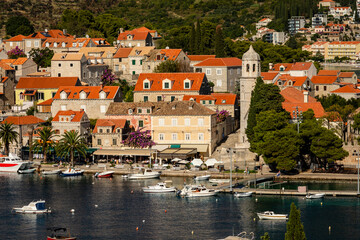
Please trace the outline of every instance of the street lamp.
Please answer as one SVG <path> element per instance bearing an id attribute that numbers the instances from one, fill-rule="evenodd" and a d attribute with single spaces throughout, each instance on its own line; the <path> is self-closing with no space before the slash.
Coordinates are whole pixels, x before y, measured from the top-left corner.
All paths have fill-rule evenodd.
<path id="1" fill-rule="evenodd" d="M 230 192 L 232 192 L 232 158 L 233 150 L 232 148 L 228 148 L 227 151 L 229 154 L 230 152 L 230 182 L 229 180 L 230 184 Z"/>
<path id="2" fill-rule="evenodd" d="M 360 193 L 359 189 L 360 187 L 359 180 L 359 175 L 360 177 L 359 172 L 359 167 L 360 163 L 359 154 L 360 153 L 359 150 L 354 150 L 353 155 L 353 156 L 357 156 L 358 163 L 357 166 L 357 195 L 358 197 Z"/>
<path id="3" fill-rule="evenodd" d="M 297 123 L 297 130 L 299 134 L 299 126 L 301 122 L 302 124 L 303 114 L 302 116 L 302 111 L 299 111 L 298 106 L 295 107 L 296 110 L 293 110 L 293 121 Z"/>

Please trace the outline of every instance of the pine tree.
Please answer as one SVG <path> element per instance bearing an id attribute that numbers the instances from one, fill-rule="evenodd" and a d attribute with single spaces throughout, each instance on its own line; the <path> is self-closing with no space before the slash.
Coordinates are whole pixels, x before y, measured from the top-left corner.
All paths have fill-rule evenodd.
<path id="1" fill-rule="evenodd" d="M 225 57 L 224 46 L 224 39 L 221 26 L 219 24 L 216 28 L 215 43 L 215 51 L 216 57 L 223 58 L 221 57 Z"/>
<path id="2" fill-rule="evenodd" d="M 201 47 L 202 42 L 201 37 L 201 30 L 200 21 L 198 18 L 196 25 L 195 43 L 195 53 L 198 54 L 202 54 Z"/>
<path id="3" fill-rule="evenodd" d="M 285 234 L 285 240 L 306 240 L 306 238 L 303 225 L 300 218 L 301 216 L 300 210 L 298 209 L 294 203 L 292 203 L 289 217 L 289 220 L 287 224 L 287 231 Z"/>
<path id="4" fill-rule="evenodd" d="M 196 46 L 195 48 L 196 37 L 195 28 L 194 24 L 191 25 L 190 38 L 190 52 L 191 54 L 195 54 L 196 52 L 195 53 Z"/>

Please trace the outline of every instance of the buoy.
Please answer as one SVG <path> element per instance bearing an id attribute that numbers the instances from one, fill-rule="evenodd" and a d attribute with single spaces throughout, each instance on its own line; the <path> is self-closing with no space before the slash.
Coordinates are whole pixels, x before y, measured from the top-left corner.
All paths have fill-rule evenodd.
<path id="1" fill-rule="evenodd" d="M 258 199 L 256 197 L 255 201 L 258 202 Z"/>
<path id="2" fill-rule="evenodd" d="M 329 226 L 329 232 L 331 232 L 331 226 Z"/>
<path id="3" fill-rule="evenodd" d="M 254 221 L 256 221 L 256 218 L 253 218 Z"/>
<path id="4" fill-rule="evenodd" d="M 71 209 L 70 212 L 73 213 L 75 212 L 75 209 Z"/>
<path id="5" fill-rule="evenodd" d="M 167 213 L 167 210 L 165 210 L 165 213 Z"/>
<path id="6" fill-rule="evenodd" d="M 194 232 L 194 231 L 191 232 L 193 236 Z"/>
<path id="7" fill-rule="evenodd" d="M 216 202 L 218 202 L 218 199 L 216 199 Z"/>
<path id="8" fill-rule="evenodd" d="M 136 227 L 136 231 L 138 231 L 138 229 L 140 228 Z"/>
<path id="9" fill-rule="evenodd" d="M 131 194 L 135 193 L 133 192 L 135 191 L 131 190 Z"/>
<path id="10" fill-rule="evenodd" d="M 145 220 L 143 220 L 143 223 L 145 223 Z"/>
<path id="11" fill-rule="evenodd" d="M 96 182 L 92 182 L 93 186 L 95 183 Z"/>
<path id="12" fill-rule="evenodd" d="M 99 207 L 97 206 L 99 205 L 95 205 L 95 208 Z"/>
<path id="13" fill-rule="evenodd" d="M 321 207 L 323 205 L 322 201 L 321 203 Z"/>

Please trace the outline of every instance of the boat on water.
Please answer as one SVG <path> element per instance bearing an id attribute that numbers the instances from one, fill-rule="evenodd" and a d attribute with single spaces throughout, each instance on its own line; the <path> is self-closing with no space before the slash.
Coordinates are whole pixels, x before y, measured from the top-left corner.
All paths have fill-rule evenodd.
<path id="1" fill-rule="evenodd" d="M 315 194 L 307 194 L 306 197 L 308 199 L 320 199 L 324 197 L 326 195 L 323 193 L 319 193 Z"/>
<path id="2" fill-rule="evenodd" d="M 201 197 L 216 196 L 219 191 L 213 189 L 209 189 L 202 185 L 185 185 L 183 189 L 178 192 L 179 197 L 180 196 L 189 197 Z"/>
<path id="3" fill-rule="evenodd" d="M 235 193 L 234 196 L 238 198 L 247 197 L 251 197 L 253 193 L 254 192 L 237 192 L 239 193 Z"/>
<path id="4" fill-rule="evenodd" d="M 61 228 L 54 227 L 46 229 L 52 233 L 48 236 L 47 235 L 47 240 L 75 240 L 78 238 L 70 236 L 70 232 L 69 231 L 68 233 L 66 228 Z"/>
<path id="5" fill-rule="evenodd" d="M 95 173 L 95 174 L 94 176 L 98 178 L 109 178 L 113 177 L 113 175 L 114 171 L 105 171 L 103 172 L 102 172 L 98 173 L 100 172 Z"/>
<path id="6" fill-rule="evenodd" d="M 194 177 L 194 180 L 197 181 L 205 181 L 210 179 L 211 175 L 201 175 L 203 176 L 198 176 Z"/>
<path id="7" fill-rule="evenodd" d="M 34 168 L 30 168 L 28 169 L 20 169 L 19 168 L 18 173 L 23 174 L 28 174 L 33 173 L 37 170 Z"/>
<path id="8" fill-rule="evenodd" d="M 210 184 L 211 183 L 215 183 L 219 184 L 224 183 L 228 183 L 231 181 L 228 179 L 209 179 Z"/>
<path id="9" fill-rule="evenodd" d="M 29 213 L 34 214 L 51 213 L 50 207 L 49 209 L 46 209 L 45 204 L 45 200 L 39 200 L 37 201 L 33 201 L 29 204 L 26 206 L 21 207 L 23 208 L 13 208 L 13 211 L 15 211 L 15 213 L 22 213 L 26 214 Z"/>
<path id="10" fill-rule="evenodd" d="M 84 171 L 85 170 L 79 170 L 72 168 L 71 168 L 67 169 L 67 170 L 60 173 L 60 176 L 66 177 L 73 176 L 79 176 L 83 175 Z"/>
<path id="11" fill-rule="evenodd" d="M 61 173 L 61 170 L 57 169 L 59 170 L 42 171 L 42 175 L 57 175 Z"/>
<path id="12" fill-rule="evenodd" d="M 276 214 L 272 211 L 266 211 L 262 213 L 257 213 L 258 216 L 260 220 L 286 220 L 288 219 L 288 215 L 286 214 Z"/>
<path id="13" fill-rule="evenodd" d="M 18 172 L 18 170 L 22 170 L 31 168 L 32 164 L 32 162 L 26 161 L 24 161 L 16 155 L 11 153 L 10 152 L 9 156 L 0 155 L 0 172 Z"/>
<path id="14" fill-rule="evenodd" d="M 159 178 L 161 174 L 161 172 L 153 171 L 150 169 L 142 169 L 140 173 L 132 174 L 128 175 L 128 179 L 132 180 L 141 179 L 148 179 Z"/>
<path id="15" fill-rule="evenodd" d="M 145 187 L 142 188 L 145 194 L 146 193 L 166 193 L 175 192 L 176 190 L 176 188 L 174 187 L 167 187 L 166 184 L 167 183 L 161 182 L 153 186 L 149 186 Z"/>

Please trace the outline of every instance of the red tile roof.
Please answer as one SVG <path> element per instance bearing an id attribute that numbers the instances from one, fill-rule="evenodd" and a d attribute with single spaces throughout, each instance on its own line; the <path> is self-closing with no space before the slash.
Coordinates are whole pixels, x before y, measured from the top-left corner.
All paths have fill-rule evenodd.
<path id="1" fill-rule="evenodd" d="M 242 66 L 242 60 L 234 57 L 235 58 L 209 58 L 195 65 L 195 67 L 208 66 L 229 66 L 227 67 L 234 66 Z"/>
<path id="2" fill-rule="evenodd" d="M 182 49 L 161 49 L 160 52 L 160 54 L 164 54 L 166 57 L 166 60 L 171 60 L 175 61 L 180 53 L 181 53 Z M 161 59 L 164 60 L 165 60 L 165 59 Z"/>
<path id="3" fill-rule="evenodd" d="M 356 94 L 360 93 L 360 89 L 359 89 L 355 86 L 352 84 L 350 85 L 346 85 L 340 88 L 330 92 L 335 93 L 358 93 Z"/>
<path id="4" fill-rule="evenodd" d="M 310 67 L 314 64 L 311 62 L 295 62 L 297 63 L 293 64 L 290 70 L 291 71 L 301 71 L 310 69 Z"/>
<path id="5" fill-rule="evenodd" d="M 236 94 L 226 93 L 213 93 L 210 95 L 186 95 L 183 97 L 183 101 L 189 101 L 192 99 L 198 103 L 200 103 L 201 100 L 211 100 L 215 101 L 215 105 L 234 105 L 236 102 L 237 97 Z"/>
<path id="6" fill-rule="evenodd" d="M 80 122 L 85 112 L 83 111 L 76 111 L 69 110 L 65 111 L 59 111 L 55 116 L 52 121 L 53 122 L 59 122 L 60 118 L 60 116 L 73 116 L 70 122 Z"/>
<path id="7" fill-rule="evenodd" d="M 186 55 L 189 57 L 190 61 L 203 61 L 209 58 L 214 58 L 217 56 L 215 55 Z"/>
<path id="8" fill-rule="evenodd" d="M 16 87 L 16 89 L 35 89 L 42 88 L 55 89 L 60 87 L 61 86 L 77 86 L 81 85 L 80 81 L 79 81 L 78 77 L 21 77 Z"/>
<path id="9" fill-rule="evenodd" d="M 277 84 L 280 80 L 285 83 L 281 85 L 289 86 L 293 86 L 300 87 L 305 83 L 305 81 L 309 78 L 305 76 L 303 77 L 295 77 L 288 74 L 282 74 L 284 75 L 280 75 L 275 85 L 279 85 Z M 292 81 L 291 85 L 289 85 L 289 81 Z"/>
<path id="10" fill-rule="evenodd" d="M 120 33 L 117 39 L 118 40 L 127 40 L 127 36 L 130 34 L 131 35 L 133 35 L 133 40 L 146 40 L 149 34 L 151 36 L 150 32 L 135 31 L 133 30 L 131 31 L 126 31 L 122 33 Z"/>
<path id="11" fill-rule="evenodd" d="M 304 96 L 303 92 L 295 88 L 291 87 L 288 87 L 284 89 L 279 93 L 284 97 L 285 101 L 283 102 L 295 103 L 304 102 Z M 308 102 L 312 103 L 317 101 L 316 99 L 310 96 L 308 96 Z"/>
<path id="12" fill-rule="evenodd" d="M 337 82 L 338 78 L 337 76 L 313 76 L 311 80 L 314 84 L 332 84 L 336 82 Z"/>
<path id="13" fill-rule="evenodd" d="M 51 106 L 53 101 L 52 97 L 51 99 L 49 99 L 40 103 L 37 104 L 37 106 Z"/>
<path id="14" fill-rule="evenodd" d="M 269 19 L 272 20 L 269 18 L 264 18 L 262 19 L 258 22 L 262 22 L 265 21 Z"/>
<path id="15" fill-rule="evenodd" d="M 60 99 L 60 94 L 63 90 L 64 91 L 68 93 L 67 99 L 80 99 L 80 94 L 83 90 L 87 95 L 86 99 L 100 99 L 98 94 L 102 91 L 103 91 L 108 94 L 107 95 L 106 99 L 114 99 L 116 95 L 120 88 L 119 86 L 103 86 L 105 87 L 97 86 L 70 86 L 62 85 L 64 86 L 60 86 L 53 99 Z"/>
<path id="16" fill-rule="evenodd" d="M 11 64 L 14 65 L 22 65 L 29 59 L 25 57 L 21 57 L 17 59 Z"/>
<path id="17" fill-rule="evenodd" d="M 37 39 L 42 38 L 40 39 L 53 38 L 66 38 L 71 37 L 72 39 L 72 36 L 68 34 L 64 34 L 63 31 L 55 29 L 56 30 L 49 30 L 48 32 L 42 31 L 37 32 L 29 35 L 30 36 L 25 37 L 25 39 Z"/>
<path id="18" fill-rule="evenodd" d="M 360 41 L 333 41 L 335 42 L 330 42 L 329 45 L 340 45 L 338 44 L 343 45 L 355 45 L 360 44 Z"/>
<path id="19" fill-rule="evenodd" d="M 5 70 L 16 70 L 13 68 L 9 65 L 3 62 L 0 62 L 0 68 L 1 68 Z"/>
<path id="20" fill-rule="evenodd" d="M 339 78 L 352 78 L 355 73 L 356 72 L 342 72 L 339 74 Z"/>
<path id="21" fill-rule="evenodd" d="M 1 80 L 2 83 L 6 82 L 8 79 L 8 77 L 3 77 Z"/>
<path id="22" fill-rule="evenodd" d="M 261 72 L 261 76 L 263 80 L 265 80 L 269 81 L 274 79 L 278 74 L 278 72 Z"/>
<path id="23" fill-rule="evenodd" d="M 199 91 L 203 82 L 205 77 L 205 73 L 141 73 L 136 83 L 134 91 L 162 91 L 166 92 L 173 91 Z M 172 81 L 172 88 L 168 89 L 163 89 L 162 81 L 166 79 Z M 184 89 L 184 80 L 187 79 L 191 81 L 191 89 Z M 143 83 L 146 79 L 150 81 L 150 89 L 143 89 Z"/>
<path id="24" fill-rule="evenodd" d="M 124 128 L 126 124 L 126 119 L 98 119 L 96 123 L 96 125 L 93 131 L 93 133 L 98 133 L 98 129 L 96 128 L 100 127 L 109 126 L 113 127 L 112 130 L 113 133 L 115 133 L 117 128 Z"/>
<path id="25" fill-rule="evenodd" d="M 119 48 L 118 50 L 113 57 L 114 58 L 127 58 L 132 50 L 134 48 Z"/>
<path id="26" fill-rule="evenodd" d="M 289 71 L 293 64 L 294 63 L 278 63 L 274 65 L 272 69 L 269 70 L 269 72 L 274 71 L 280 71 L 280 67 L 283 66 L 285 69 L 282 71 Z"/>
<path id="27" fill-rule="evenodd" d="M 7 117 L 2 123 L 1 121 L 2 125 L 4 122 L 11 123 L 15 125 L 24 125 L 37 124 L 45 122 L 45 121 L 41 119 L 31 115 L 27 116 L 13 116 Z"/>
<path id="28" fill-rule="evenodd" d="M 338 76 L 340 72 L 340 70 L 320 70 L 317 75 L 320 76 Z"/>
<path id="29" fill-rule="evenodd" d="M 21 42 L 26 36 L 20 34 L 20 35 L 15 36 L 11 38 L 4 40 L 4 42 Z"/>

